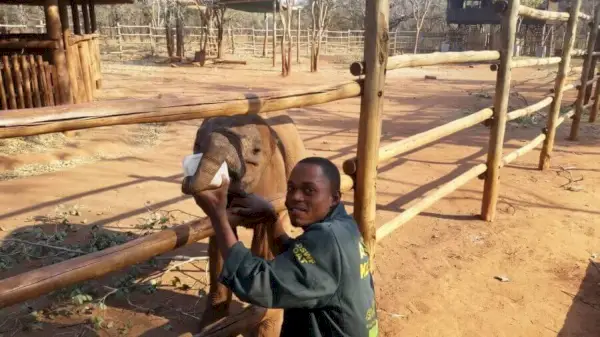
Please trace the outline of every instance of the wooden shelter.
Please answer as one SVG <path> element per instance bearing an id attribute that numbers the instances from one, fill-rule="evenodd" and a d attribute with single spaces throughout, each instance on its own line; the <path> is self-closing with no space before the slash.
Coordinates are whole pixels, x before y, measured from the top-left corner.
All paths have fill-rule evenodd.
<path id="1" fill-rule="evenodd" d="M 0 53 L 2 66 L 0 80 L 0 101 L 2 110 L 29 108 L 88 102 L 93 100 L 96 90 L 101 87 L 100 59 L 95 6 L 132 3 L 132 0 L 0 0 L 0 4 L 13 5 L 43 6 L 45 14 L 46 32 L 39 34 L 0 34 Z"/>

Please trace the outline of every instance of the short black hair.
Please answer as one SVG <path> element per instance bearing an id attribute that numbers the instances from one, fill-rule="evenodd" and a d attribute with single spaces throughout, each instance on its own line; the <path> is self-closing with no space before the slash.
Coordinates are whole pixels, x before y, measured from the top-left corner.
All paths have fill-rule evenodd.
<path id="1" fill-rule="evenodd" d="M 319 157 L 308 157 L 299 161 L 298 164 L 310 164 L 317 165 L 321 168 L 323 172 L 327 177 L 330 182 L 330 186 L 333 193 L 340 191 L 340 180 L 341 182 L 340 172 L 337 166 L 327 158 Z"/>

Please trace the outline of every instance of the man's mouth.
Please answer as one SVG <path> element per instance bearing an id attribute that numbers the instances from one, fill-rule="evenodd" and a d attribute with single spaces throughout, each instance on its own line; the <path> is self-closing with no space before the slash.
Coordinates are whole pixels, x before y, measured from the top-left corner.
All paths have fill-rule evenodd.
<path id="1" fill-rule="evenodd" d="M 304 214 L 307 212 L 307 209 L 303 207 L 299 206 L 293 206 L 288 208 L 288 212 L 293 215 L 297 215 Z"/>

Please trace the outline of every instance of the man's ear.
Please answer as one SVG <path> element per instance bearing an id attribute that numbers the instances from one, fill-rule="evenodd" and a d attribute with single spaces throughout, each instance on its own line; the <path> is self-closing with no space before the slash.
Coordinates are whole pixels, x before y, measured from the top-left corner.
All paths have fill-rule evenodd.
<path id="1" fill-rule="evenodd" d="M 332 194 L 332 204 L 337 206 L 341 201 L 341 192 L 339 191 L 337 191 Z"/>

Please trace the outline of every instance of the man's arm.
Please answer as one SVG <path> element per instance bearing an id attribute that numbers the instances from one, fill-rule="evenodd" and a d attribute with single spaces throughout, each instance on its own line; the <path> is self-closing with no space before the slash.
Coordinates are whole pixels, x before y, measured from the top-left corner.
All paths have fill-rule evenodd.
<path id="1" fill-rule="evenodd" d="M 241 242 L 234 244 L 226 259 L 221 277 L 221 282 L 231 289 L 237 297 L 246 302 L 268 308 L 316 308 L 325 304 L 336 293 L 341 275 L 341 259 L 338 246 L 333 235 L 325 231 L 319 230 L 314 233 L 308 232 L 293 240 L 290 248 L 270 261 L 254 256 Z"/>

